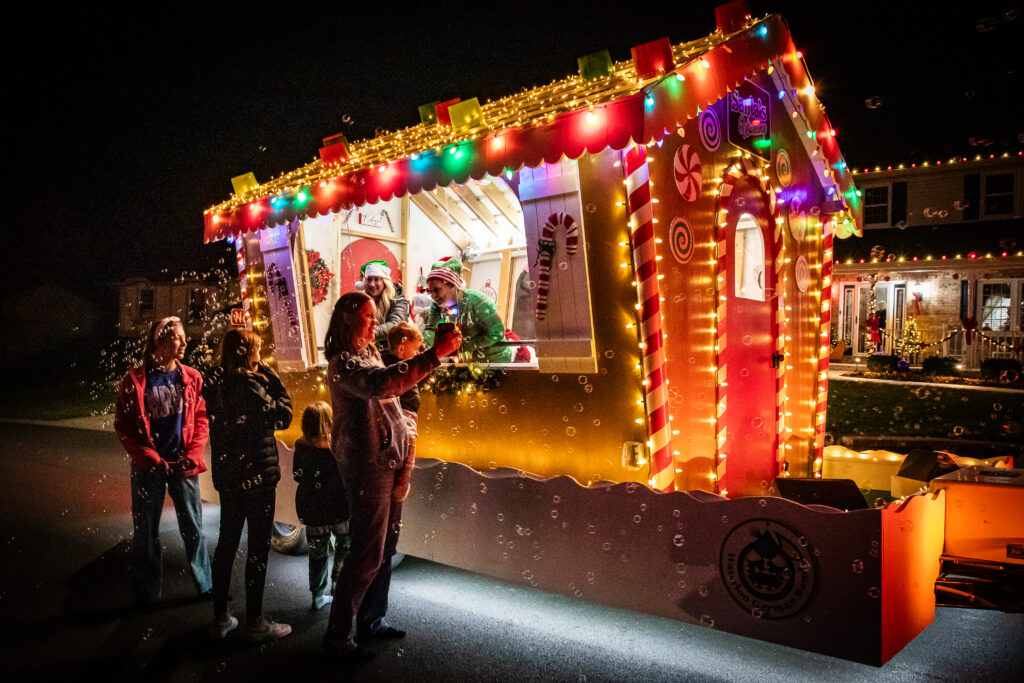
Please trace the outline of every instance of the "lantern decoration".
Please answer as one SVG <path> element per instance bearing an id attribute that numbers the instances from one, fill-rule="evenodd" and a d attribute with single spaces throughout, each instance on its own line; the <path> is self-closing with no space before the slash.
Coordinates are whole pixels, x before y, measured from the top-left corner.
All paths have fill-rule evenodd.
<path id="1" fill-rule="evenodd" d="M 421 123 L 425 125 L 432 125 L 438 123 L 438 119 L 435 107 L 441 102 L 439 101 L 434 101 L 419 106 L 418 110 L 419 112 Z"/>
<path id="2" fill-rule="evenodd" d="M 448 106 L 448 113 L 454 131 L 462 131 L 478 127 L 483 123 L 483 117 L 480 105 L 477 98 L 475 97 L 468 100 L 457 102 Z"/>
<path id="3" fill-rule="evenodd" d="M 254 173 L 250 172 L 232 178 L 231 181 L 234 191 L 237 196 L 242 196 L 247 192 L 258 187 L 259 184 L 256 179 Z"/>
<path id="4" fill-rule="evenodd" d="M 439 103 L 435 105 L 435 112 L 438 124 L 439 123 L 446 126 L 452 126 L 452 121 L 449 110 L 451 106 L 460 102 L 462 98 L 453 98 Z"/>
<path id="5" fill-rule="evenodd" d="M 319 150 L 321 159 L 326 166 L 346 164 L 349 160 L 349 152 L 347 139 L 344 134 L 340 133 L 323 139 L 324 146 Z"/>
<path id="6" fill-rule="evenodd" d="M 675 66 L 670 42 L 668 38 L 663 38 L 631 48 L 631 54 L 638 78 L 645 79 L 664 74 L 672 70 Z"/>
<path id="7" fill-rule="evenodd" d="M 584 81 L 594 81 L 611 76 L 614 72 L 614 67 L 608 50 L 606 49 L 577 59 L 580 75 Z"/>

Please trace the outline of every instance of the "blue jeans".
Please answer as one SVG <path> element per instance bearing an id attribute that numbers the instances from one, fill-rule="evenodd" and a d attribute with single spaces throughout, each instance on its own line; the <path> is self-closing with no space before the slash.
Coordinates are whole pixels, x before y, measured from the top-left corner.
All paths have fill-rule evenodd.
<path id="1" fill-rule="evenodd" d="M 202 526 L 202 507 L 197 476 L 185 477 L 143 470 L 133 467 L 131 473 L 132 515 L 134 530 L 132 544 L 134 561 L 133 574 L 133 591 L 137 602 L 150 603 L 157 601 L 161 596 L 162 572 L 162 550 L 159 534 L 159 529 L 165 493 L 169 494 L 174 504 L 179 528 L 198 593 L 205 593 L 212 588 L 211 566 Z"/>
<path id="2" fill-rule="evenodd" d="M 384 473 L 358 477 L 343 476 L 350 511 L 349 530 L 351 545 L 337 582 L 324 643 L 325 649 L 344 651 L 354 648 L 356 635 L 374 633 L 385 629 L 389 626 L 384 620 L 387 611 L 391 574 L 391 558 L 395 554 L 400 530 L 402 503 L 394 503 L 391 498 L 397 472 L 389 470 Z"/>

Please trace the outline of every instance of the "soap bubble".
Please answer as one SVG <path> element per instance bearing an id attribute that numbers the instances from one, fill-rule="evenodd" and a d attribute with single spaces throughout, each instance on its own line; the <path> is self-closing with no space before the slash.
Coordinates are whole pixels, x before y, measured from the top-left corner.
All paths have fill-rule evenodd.
<path id="1" fill-rule="evenodd" d="M 864 565 L 863 561 L 859 559 L 855 559 L 852 563 L 851 568 L 852 572 L 856 574 L 862 573 L 864 569 Z"/>

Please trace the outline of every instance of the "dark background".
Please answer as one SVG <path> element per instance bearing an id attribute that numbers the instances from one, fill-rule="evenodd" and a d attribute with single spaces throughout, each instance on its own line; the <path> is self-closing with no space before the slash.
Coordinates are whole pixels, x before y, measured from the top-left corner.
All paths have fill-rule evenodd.
<path id="1" fill-rule="evenodd" d="M 410 11 L 405 4 L 232 3 L 191 9 L 186 5 L 136 5 L 122 11 L 81 4 L 67 8 L 36 3 L 31 20 L 8 27 L 6 95 L 13 182 L 5 187 L 6 237 L 11 245 L 3 269 L 3 308 L 26 304 L 42 284 L 61 284 L 98 307 L 112 321 L 117 292 L 109 283 L 130 276 L 168 277 L 224 265 L 225 245 L 202 246 L 202 210 L 230 197 L 230 177 L 252 170 L 261 182 L 315 159 L 322 137 L 342 131 L 353 141 L 418 123 L 417 105 L 453 97 L 492 99 L 574 73 L 577 57 L 607 48 L 615 61 L 629 59 L 629 47 L 667 35 L 674 44 L 713 32 L 715 2 L 623 3 L 604 10 L 596 2 L 547 3 L 425 3 Z M 780 11 L 805 57 L 849 163 L 856 168 L 1022 149 L 1019 86 L 1023 20 L 1012 2 L 965 2 L 948 11 L 926 3 L 821 3 L 751 2 L 754 16 Z M 18 331 L 7 324 L 3 347 L 17 343 Z M 882 105 L 869 109 L 864 100 L 879 97 Z"/>

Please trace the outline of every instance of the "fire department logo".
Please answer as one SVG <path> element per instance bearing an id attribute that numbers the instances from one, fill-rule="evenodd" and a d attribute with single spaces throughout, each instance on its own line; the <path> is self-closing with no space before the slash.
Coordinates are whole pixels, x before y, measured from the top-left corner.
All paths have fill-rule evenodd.
<path id="1" fill-rule="evenodd" d="M 756 617 L 777 619 L 794 615 L 804 607 L 813 593 L 816 582 L 816 565 L 805 538 L 774 520 L 754 519 L 739 525 L 730 532 L 722 545 L 720 563 L 723 581 L 736 603 Z"/>

